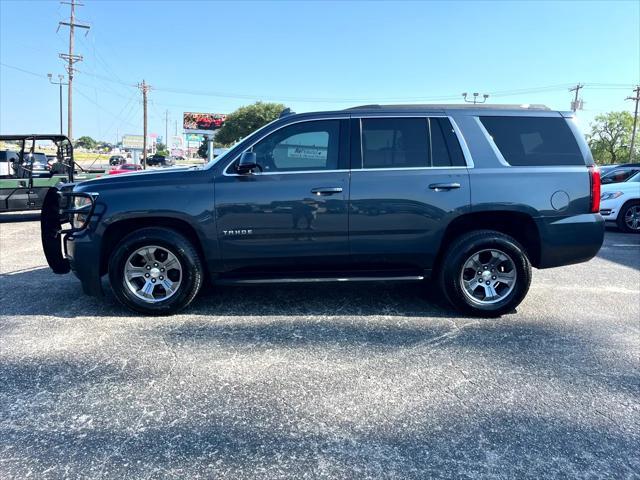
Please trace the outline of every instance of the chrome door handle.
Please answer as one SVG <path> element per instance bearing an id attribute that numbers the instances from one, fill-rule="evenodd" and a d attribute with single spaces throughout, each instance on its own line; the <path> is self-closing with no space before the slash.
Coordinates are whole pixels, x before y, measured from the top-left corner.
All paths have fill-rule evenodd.
<path id="1" fill-rule="evenodd" d="M 431 184 L 430 183 L 429 188 L 436 191 L 436 192 L 441 191 L 446 191 L 460 188 L 461 186 L 459 183 L 455 182 L 451 183 L 437 183 Z"/>
<path id="2" fill-rule="evenodd" d="M 317 188 L 313 188 L 311 191 L 313 194 L 321 196 L 326 196 L 331 195 L 336 193 L 340 193 L 343 191 L 342 187 L 319 187 Z"/>

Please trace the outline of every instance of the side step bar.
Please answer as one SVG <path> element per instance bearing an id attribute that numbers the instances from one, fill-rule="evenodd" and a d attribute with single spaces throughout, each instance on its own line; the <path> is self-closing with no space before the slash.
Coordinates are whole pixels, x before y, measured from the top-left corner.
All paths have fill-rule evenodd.
<path id="1" fill-rule="evenodd" d="M 319 277 L 267 278 L 217 278 L 214 283 L 225 285 L 263 284 L 296 283 L 313 283 L 336 282 L 359 282 L 382 281 L 419 281 L 424 279 L 425 277 L 421 275 L 411 275 L 407 276 L 373 276 L 335 277 Z"/>

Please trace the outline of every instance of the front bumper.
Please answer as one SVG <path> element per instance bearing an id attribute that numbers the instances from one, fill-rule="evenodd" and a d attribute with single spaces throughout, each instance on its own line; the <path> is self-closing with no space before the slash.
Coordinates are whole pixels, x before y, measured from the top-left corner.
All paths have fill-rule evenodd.
<path id="1" fill-rule="evenodd" d="M 63 242 L 64 246 L 65 256 L 69 262 L 72 271 L 81 282 L 84 293 L 91 296 L 102 296 L 103 292 L 101 283 L 100 266 L 100 253 L 99 242 L 92 238 L 91 231 L 85 231 L 78 233 L 65 235 Z"/>
<path id="2" fill-rule="evenodd" d="M 603 243 L 605 230 L 603 217 L 599 214 L 584 214 L 567 217 L 557 218 L 541 218 L 537 220 L 541 241 L 539 268 L 547 268 L 578 263 L 588 261 L 597 254 Z"/>

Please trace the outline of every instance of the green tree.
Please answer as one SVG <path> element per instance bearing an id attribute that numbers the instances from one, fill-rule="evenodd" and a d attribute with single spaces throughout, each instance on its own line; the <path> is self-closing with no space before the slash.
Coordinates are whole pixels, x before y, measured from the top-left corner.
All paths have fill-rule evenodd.
<path id="1" fill-rule="evenodd" d="M 278 118 L 281 112 L 285 109 L 284 105 L 277 103 L 269 103 L 257 102 L 254 104 L 242 107 L 227 116 L 225 122 L 221 128 L 217 130 L 215 138 L 216 143 L 227 146 L 232 144 L 245 137 L 270 122 Z"/>
<path id="2" fill-rule="evenodd" d="M 98 142 L 92 138 L 88 136 L 82 136 L 75 141 L 74 147 L 82 147 L 88 149 L 94 149 L 97 145 Z"/>
<path id="3" fill-rule="evenodd" d="M 633 116 L 628 112 L 623 111 L 619 112 L 611 112 L 596 116 L 594 123 L 591 124 L 591 130 L 587 137 L 588 142 L 596 163 L 601 165 L 608 164 L 615 164 L 628 162 L 630 157 L 630 147 L 633 124 Z M 634 148 L 637 156 L 638 149 L 637 144 Z"/>
<path id="4" fill-rule="evenodd" d="M 167 149 L 165 144 L 161 142 L 157 142 L 156 145 L 156 153 L 160 155 L 167 156 L 169 156 L 169 152 L 170 153 Z"/>

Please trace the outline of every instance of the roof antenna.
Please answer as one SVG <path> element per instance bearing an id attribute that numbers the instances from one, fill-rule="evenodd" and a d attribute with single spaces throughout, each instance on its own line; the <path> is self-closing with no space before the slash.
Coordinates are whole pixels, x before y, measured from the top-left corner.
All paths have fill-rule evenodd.
<path id="1" fill-rule="evenodd" d="M 295 114 L 295 112 L 292 112 L 290 108 L 286 108 L 280 113 L 279 118 L 282 118 L 291 115 Z"/>

